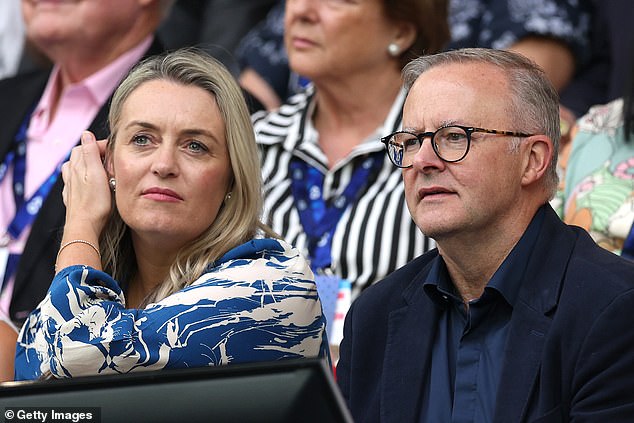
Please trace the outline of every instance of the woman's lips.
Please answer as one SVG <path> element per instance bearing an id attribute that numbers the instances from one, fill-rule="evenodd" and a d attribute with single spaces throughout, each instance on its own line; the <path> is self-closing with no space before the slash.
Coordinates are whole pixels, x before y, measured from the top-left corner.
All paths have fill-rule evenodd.
<path id="1" fill-rule="evenodd" d="M 169 189 L 165 188 L 161 188 L 153 187 L 142 192 L 143 197 L 157 201 L 177 202 L 183 200 L 183 198 L 175 192 Z"/>
<path id="2" fill-rule="evenodd" d="M 292 47 L 296 49 L 301 50 L 311 48 L 313 47 L 317 44 L 311 40 L 307 38 L 297 37 L 292 37 L 291 42 Z"/>

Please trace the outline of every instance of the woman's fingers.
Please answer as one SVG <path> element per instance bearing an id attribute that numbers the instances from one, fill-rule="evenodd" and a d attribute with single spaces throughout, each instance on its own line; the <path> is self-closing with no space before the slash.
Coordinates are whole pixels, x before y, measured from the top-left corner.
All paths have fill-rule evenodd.
<path id="1" fill-rule="evenodd" d="M 64 183 L 63 187 L 62 194 L 63 203 L 67 206 L 67 195 L 68 187 L 70 182 L 69 175 L 69 167 L 70 165 L 68 160 L 67 162 L 63 163 L 61 167 L 61 176 Z"/>
<path id="2" fill-rule="evenodd" d="M 68 182 L 68 175 L 70 163 L 71 162 L 67 161 L 63 163 L 61 167 L 61 175 L 64 182 L 66 185 Z"/>
<path id="3" fill-rule="evenodd" d="M 96 141 L 95 137 L 93 133 L 89 131 L 84 131 L 81 136 L 81 146 L 86 145 L 92 143 L 96 143 Z"/>
<path id="4" fill-rule="evenodd" d="M 65 184 L 62 194 L 67 210 L 67 220 L 84 221 L 88 217 L 94 221 L 94 227 L 100 227 L 105 221 L 111 207 L 111 193 L 108 185 L 107 174 L 102 161 L 102 149 L 104 150 L 91 132 L 87 131 L 81 134 L 80 144 L 72 149 L 69 160 L 62 167 L 62 177 Z"/>
<path id="5" fill-rule="evenodd" d="M 102 163 L 102 155 L 99 146 L 95 137 L 90 131 L 83 131 L 81 138 L 81 142 L 82 158 L 85 164 L 88 168 L 97 167 L 103 167 Z"/>

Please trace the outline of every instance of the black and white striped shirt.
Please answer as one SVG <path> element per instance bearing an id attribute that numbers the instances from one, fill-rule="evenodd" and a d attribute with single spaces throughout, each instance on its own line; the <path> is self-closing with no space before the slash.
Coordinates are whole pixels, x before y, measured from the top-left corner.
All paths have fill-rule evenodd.
<path id="1" fill-rule="evenodd" d="M 328 170 L 327 159 L 318 144 L 318 136 L 310 118 L 314 105 L 312 99 L 313 87 L 309 86 L 307 90 L 292 97 L 278 110 L 270 113 L 260 112 L 253 115 L 256 138 L 261 154 L 264 185 L 264 221 L 308 257 L 307 240 L 291 190 L 291 178 L 289 167 L 292 156 L 302 160 L 321 171 L 325 176 L 322 194 L 325 201 L 329 203 L 336 200 L 346 187 L 355 169 L 362 164 L 367 154 L 385 151 L 379 137 L 399 129 L 405 92 L 401 91 L 383 125 L 372 137 L 355 147 L 346 159 L 336 164 L 334 168 Z M 337 224 L 332 242 L 332 270 L 338 277 L 351 281 L 353 299 L 365 287 L 390 273 L 434 246 L 433 240 L 424 236 L 412 221 L 405 202 L 401 170 L 392 165 L 387 156 L 382 154 L 383 163 L 379 170 L 370 176 L 371 182 L 366 185 L 357 202 L 348 207 Z"/>

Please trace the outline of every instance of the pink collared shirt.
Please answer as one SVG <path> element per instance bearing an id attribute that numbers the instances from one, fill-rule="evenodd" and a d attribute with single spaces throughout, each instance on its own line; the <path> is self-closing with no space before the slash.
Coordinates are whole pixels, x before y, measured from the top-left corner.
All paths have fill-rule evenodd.
<path id="1" fill-rule="evenodd" d="M 153 36 L 148 36 L 140 43 L 100 70 L 81 81 L 64 87 L 60 92 L 55 114 L 51 119 L 51 112 L 53 108 L 54 94 L 60 90 L 60 67 L 54 66 L 44 92 L 31 116 L 27 132 L 27 144 L 25 188 L 25 199 L 29 199 L 53 172 L 58 164 L 66 159 L 71 150 L 79 141 L 82 132 L 88 128 L 100 109 L 132 66 L 136 64 L 147 50 L 152 42 Z M 15 214 L 12 184 L 12 169 L 0 184 L 0 237 L 5 233 Z M 11 240 L 9 244 L 9 252 L 18 254 L 22 252 L 31 229 L 29 225 L 17 240 Z M 0 297 L 0 312 L 7 313 L 13 288 L 13 278 L 10 278 Z"/>

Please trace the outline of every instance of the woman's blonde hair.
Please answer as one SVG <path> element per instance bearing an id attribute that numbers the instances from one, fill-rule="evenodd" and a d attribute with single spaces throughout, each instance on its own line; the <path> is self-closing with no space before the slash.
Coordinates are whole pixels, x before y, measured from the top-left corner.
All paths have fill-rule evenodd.
<path id="1" fill-rule="evenodd" d="M 253 129 L 243 94 L 235 80 L 224 66 L 204 52 L 191 48 L 187 48 L 147 59 L 133 68 L 114 93 L 109 114 L 110 133 L 105 160 L 110 160 L 115 144 L 123 106 L 133 91 L 146 82 L 154 80 L 166 80 L 188 86 L 200 87 L 211 94 L 215 99 L 225 125 L 225 134 L 232 173 L 231 197 L 223 203 L 215 220 L 206 231 L 179 251 L 167 278 L 145 299 L 144 304 L 157 301 L 189 285 L 204 272 L 205 268 L 231 249 L 255 237 L 259 230 L 268 236 L 277 236 L 260 221 L 262 201 L 260 163 Z M 129 229 L 114 207 L 100 241 L 103 269 L 126 287 L 137 271 L 137 266 Z"/>

